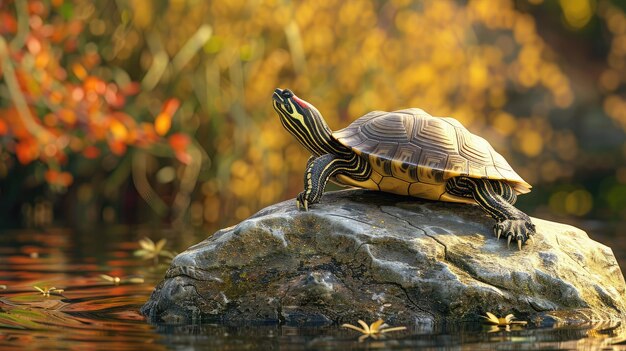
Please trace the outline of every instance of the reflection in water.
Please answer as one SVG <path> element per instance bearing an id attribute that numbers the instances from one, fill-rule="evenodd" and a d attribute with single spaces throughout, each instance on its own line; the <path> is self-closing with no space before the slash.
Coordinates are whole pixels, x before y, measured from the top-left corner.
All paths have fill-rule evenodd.
<path id="1" fill-rule="evenodd" d="M 575 328 L 559 328 L 539 327 L 530 322 L 528 327 L 513 328 L 509 331 L 476 324 L 468 324 L 416 326 L 383 339 L 358 342 L 359 333 L 336 326 L 300 328 L 270 325 L 257 326 L 191 325 L 170 325 L 150 326 L 138 312 L 167 267 L 164 263 L 154 267 L 153 260 L 143 260 L 132 253 L 139 248 L 138 240 L 146 236 L 152 237 L 155 241 L 165 236 L 175 247 L 166 248 L 180 250 L 203 238 L 189 233 L 159 233 L 121 228 L 99 233 L 79 234 L 65 230 L 0 232 L 0 350 L 21 350 L 25 347 L 37 349 L 55 350 L 206 349 L 232 350 L 251 349 L 267 350 L 278 349 L 380 349 L 411 350 L 417 348 L 442 349 L 455 348 L 472 350 L 505 349 L 589 349 L 626 350 L 626 331 L 623 326 L 603 325 L 588 325 Z"/>
<path id="2" fill-rule="evenodd" d="M 79 247 L 74 239 L 77 234 L 61 230 L 52 230 L 43 232 L 25 231 L 1 233 L 0 280 L 8 289 L 0 291 L 0 349 L 21 349 L 25 346 L 64 350 L 75 349 L 112 350 L 141 349 L 148 343 L 151 349 L 166 348 L 158 344 L 159 337 L 138 312 L 138 308 L 144 303 L 160 273 L 139 259 L 133 258 L 133 250 L 138 247 L 131 234 L 120 232 L 107 233 L 105 241 L 101 235 L 91 234 L 89 244 Z M 123 278 L 118 285 L 102 278 L 102 274 L 117 277 L 145 277 L 147 282 L 143 284 L 127 284 Z M 37 287 L 50 294 L 42 293 Z"/>

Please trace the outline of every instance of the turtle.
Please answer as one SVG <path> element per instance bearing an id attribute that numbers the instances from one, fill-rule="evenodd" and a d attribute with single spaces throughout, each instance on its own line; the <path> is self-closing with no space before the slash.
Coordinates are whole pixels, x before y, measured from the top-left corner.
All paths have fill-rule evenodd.
<path id="1" fill-rule="evenodd" d="M 496 221 L 493 230 L 499 240 L 503 234 L 509 244 L 515 239 L 519 250 L 537 232 L 529 216 L 514 206 L 518 194 L 530 193 L 531 185 L 521 178 L 508 163 L 485 139 L 470 132 L 456 119 L 449 117 L 435 117 L 418 108 L 410 108 L 391 112 L 372 111 L 357 119 L 345 128 L 332 132 L 319 111 L 310 103 L 298 97 L 289 89 L 276 89 L 273 94 L 273 106 L 280 118 L 281 123 L 311 155 L 307 162 L 304 178 L 304 190 L 295 197 L 297 207 L 306 211 L 314 204 L 319 203 L 328 180 L 346 186 L 351 186 L 438 201 L 477 204 Z"/>

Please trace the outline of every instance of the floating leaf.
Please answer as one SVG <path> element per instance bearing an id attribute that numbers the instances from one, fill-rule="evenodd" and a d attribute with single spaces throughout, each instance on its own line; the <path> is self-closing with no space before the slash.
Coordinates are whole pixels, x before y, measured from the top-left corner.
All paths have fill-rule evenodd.
<path id="1" fill-rule="evenodd" d="M 158 263 L 158 259 L 160 256 L 170 258 L 174 257 L 173 253 L 163 249 L 168 241 L 164 238 L 160 239 L 156 244 L 151 239 L 147 238 L 143 238 L 138 241 L 141 249 L 135 251 L 133 255 L 140 257 L 144 259 L 154 259 L 155 263 Z"/>
<path id="2" fill-rule="evenodd" d="M 513 314 L 509 314 L 502 318 L 500 318 L 493 314 L 489 312 L 486 312 L 486 316 L 480 316 L 485 319 L 486 319 L 485 323 L 501 327 L 508 326 L 514 324 L 522 325 L 526 325 L 528 323 L 525 321 L 514 321 L 515 317 L 516 318 Z"/>
<path id="3" fill-rule="evenodd" d="M 369 325 L 362 320 L 357 321 L 360 326 L 362 327 L 358 327 L 351 324 L 342 324 L 342 328 L 343 327 L 357 331 L 363 334 L 359 338 L 360 343 L 369 337 L 376 339 L 382 336 L 382 334 L 388 333 L 390 332 L 406 330 L 405 326 L 387 328 L 388 326 L 382 319 L 378 319 L 378 320 Z"/>
<path id="4" fill-rule="evenodd" d="M 118 284 L 122 281 L 121 280 L 119 277 L 115 277 L 103 274 L 101 274 L 100 277 L 104 280 L 114 283 L 116 285 L 120 285 Z"/>
<path id="5" fill-rule="evenodd" d="M 65 291 L 63 289 L 59 289 L 55 287 L 46 287 L 42 288 L 38 286 L 33 286 L 36 290 L 40 292 L 43 296 L 48 297 L 52 294 L 56 294 L 59 295 Z"/>

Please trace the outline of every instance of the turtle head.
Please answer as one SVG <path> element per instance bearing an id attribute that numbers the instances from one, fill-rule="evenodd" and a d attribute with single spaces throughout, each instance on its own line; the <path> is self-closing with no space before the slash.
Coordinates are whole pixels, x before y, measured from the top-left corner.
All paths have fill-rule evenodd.
<path id="1" fill-rule="evenodd" d="M 273 105 L 280 118 L 282 125 L 305 147 L 315 155 L 321 155 L 329 152 L 325 147 L 332 142 L 331 131 L 318 110 L 311 104 L 299 98 L 290 89 L 275 89 L 273 96 Z"/>
<path id="2" fill-rule="evenodd" d="M 319 111 L 311 104 L 299 98 L 289 89 L 275 89 L 273 96 L 273 102 L 274 108 L 279 115 L 283 124 L 287 123 L 292 124 L 294 123 L 304 127 L 311 124 L 311 119 L 318 118 L 322 119 Z M 286 125 L 285 128 L 290 129 Z"/>

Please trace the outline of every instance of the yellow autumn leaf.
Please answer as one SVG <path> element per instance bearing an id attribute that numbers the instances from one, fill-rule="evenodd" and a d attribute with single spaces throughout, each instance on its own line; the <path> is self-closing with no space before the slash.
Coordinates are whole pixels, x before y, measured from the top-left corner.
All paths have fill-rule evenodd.
<path id="1" fill-rule="evenodd" d="M 172 116 L 164 112 L 163 112 L 156 116 L 154 127 L 155 125 L 155 130 L 158 135 L 163 136 L 170 130 L 171 126 Z"/>
<path id="2" fill-rule="evenodd" d="M 126 127 L 120 122 L 117 120 L 113 119 L 110 123 L 110 131 L 112 135 L 115 140 L 126 140 L 126 139 L 128 135 L 128 131 Z"/>

